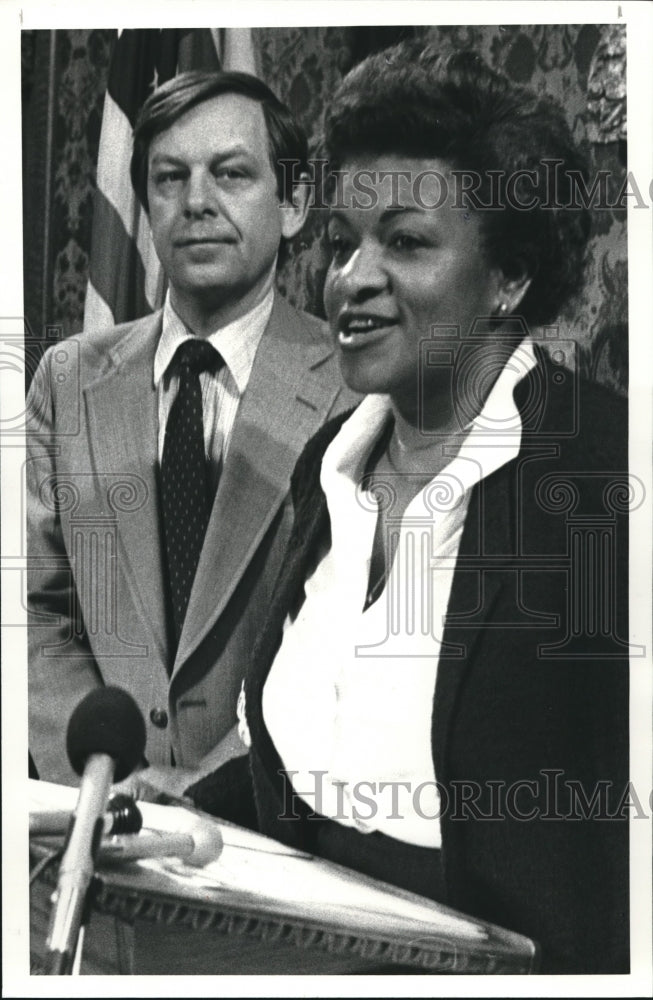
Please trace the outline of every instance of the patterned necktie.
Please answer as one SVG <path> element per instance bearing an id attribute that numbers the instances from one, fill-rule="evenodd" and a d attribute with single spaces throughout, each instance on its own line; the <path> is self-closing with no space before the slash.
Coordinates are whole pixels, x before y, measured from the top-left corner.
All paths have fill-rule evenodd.
<path id="1" fill-rule="evenodd" d="M 182 343 L 175 354 L 169 370 L 179 374 L 178 393 L 171 407 L 166 426 L 161 467 L 161 501 L 170 599 L 174 626 L 175 650 L 178 644 L 210 514 L 210 495 L 204 441 L 203 412 L 200 373 L 207 370 L 217 371 L 224 363 L 220 355 L 208 341 L 192 338 Z"/>

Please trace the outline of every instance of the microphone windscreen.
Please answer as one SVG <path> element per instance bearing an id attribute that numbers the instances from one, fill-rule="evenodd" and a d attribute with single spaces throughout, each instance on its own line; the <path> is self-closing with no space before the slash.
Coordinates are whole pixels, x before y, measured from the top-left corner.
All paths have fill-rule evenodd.
<path id="1" fill-rule="evenodd" d="M 134 699 L 123 689 L 116 687 L 102 687 L 92 691 L 77 705 L 70 718 L 67 731 L 67 751 L 71 765 L 78 774 L 82 774 L 88 757 L 94 754 L 106 754 L 116 761 L 114 779 L 117 783 L 127 777 L 141 760 L 145 751 L 146 735 L 144 719 Z"/>

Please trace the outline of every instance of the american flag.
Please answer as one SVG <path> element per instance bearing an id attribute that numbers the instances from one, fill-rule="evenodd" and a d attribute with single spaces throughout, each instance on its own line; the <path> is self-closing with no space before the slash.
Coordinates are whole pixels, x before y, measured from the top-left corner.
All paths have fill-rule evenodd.
<path id="1" fill-rule="evenodd" d="M 85 299 L 84 330 L 90 335 L 109 326 L 145 315 L 162 305 L 165 291 L 165 279 L 153 246 L 147 217 L 132 189 L 129 173 L 133 128 L 140 107 L 157 86 L 179 73 L 191 69 L 235 69 L 256 72 L 250 29 L 140 29 L 122 31 L 117 34 L 110 63 L 99 147 L 87 294 Z"/>

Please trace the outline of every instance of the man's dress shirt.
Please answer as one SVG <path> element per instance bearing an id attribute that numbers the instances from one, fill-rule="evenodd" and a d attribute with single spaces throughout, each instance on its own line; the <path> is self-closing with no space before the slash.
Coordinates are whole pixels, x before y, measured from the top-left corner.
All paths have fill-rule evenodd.
<path id="1" fill-rule="evenodd" d="M 222 357 L 225 363 L 217 372 L 203 371 L 200 376 L 202 396 L 205 449 L 210 471 L 210 481 L 214 490 L 228 450 L 238 406 L 248 384 L 258 346 L 269 319 L 275 294 L 271 288 L 264 299 L 245 315 L 212 333 L 206 338 Z M 172 306 L 168 294 L 164 305 L 161 336 L 154 359 L 154 383 L 158 390 L 158 457 L 162 459 L 167 419 L 178 390 L 179 378 L 178 373 L 168 373 L 168 368 L 178 347 L 193 336 Z"/>

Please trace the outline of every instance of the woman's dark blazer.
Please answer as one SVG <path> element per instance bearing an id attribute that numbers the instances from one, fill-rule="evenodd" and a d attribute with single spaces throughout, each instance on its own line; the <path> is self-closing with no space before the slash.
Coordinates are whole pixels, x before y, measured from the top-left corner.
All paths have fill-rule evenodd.
<path id="1" fill-rule="evenodd" d="M 628 796 L 627 523 L 627 406 L 607 390 L 584 381 L 540 355 L 538 364 L 514 391 L 524 428 L 519 456 L 474 488 L 460 546 L 438 668 L 433 710 L 432 743 L 435 772 L 443 793 L 442 848 L 447 904 L 528 936 L 541 943 L 543 972 L 628 972 Z M 247 723 L 251 737 L 250 763 L 260 830 L 283 841 L 310 848 L 310 818 L 292 791 L 263 722 L 260 697 L 288 614 L 302 604 L 304 583 L 329 538 L 329 518 L 319 480 L 322 455 L 344 420 L 341 416 L 324 427 L 308 445 L 294 473 L 295 523 L 266 626 L 245 685 Z M 302 820 L 281 818 L 290 811 L 302 814 Z"/>

